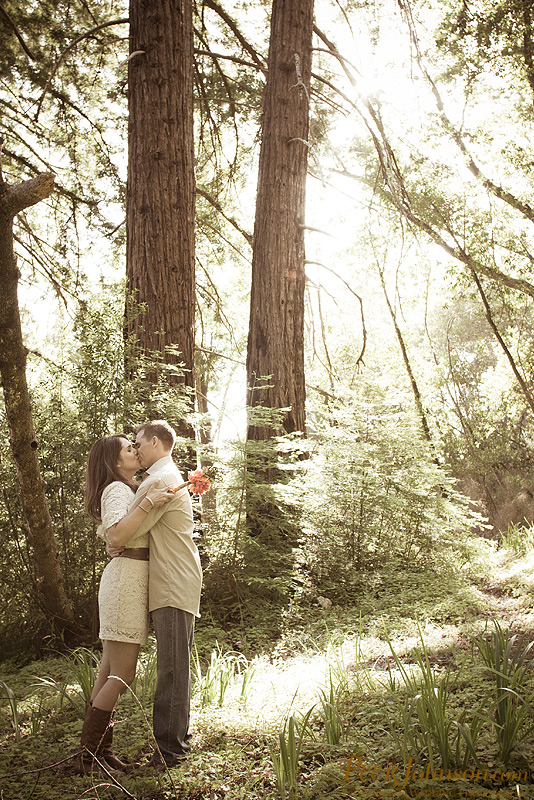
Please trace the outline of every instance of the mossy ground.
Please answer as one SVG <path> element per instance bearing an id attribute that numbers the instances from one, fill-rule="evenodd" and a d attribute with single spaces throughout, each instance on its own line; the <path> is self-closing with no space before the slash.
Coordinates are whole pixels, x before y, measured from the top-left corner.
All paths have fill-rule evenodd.
<path id="1" fill-rule="evenodd" d="M 487 694 L 490 679 L 473 649 L 472 640 L 492 620 L 534 640 L 534 555 L 518 556 L 479 540 L 470 561 L 460 567 L 448 564 L 430 573 L 375 574 L 363 583 L 362 595 L 345 606 L 335 605 L 326 610 L 312 602 L 297 602 L 278 614 L 281 634 L 275 637 L 264 617 L 254 629 L 217 629 L 208 617 L 198 625 L 196 642 L 205 673 L 214 647 L 223 664 L 241 648 L 240 663 L 253 663 L 249 687 L 243 692 L 243 673 L 231 679 L 220 704 L 217 690 L 210 700 L 198 683 L 193 693 L 192 716 L 193 752 L 184 764 L 166 774 L 144 773 L 115 777 L 120 786 L 106 776 L 80 777 L 72 774 L 72 755 L 77 752 L 82 720 L 83 700 L 62 655 L 20 667 L 13 663 L 2 663 L 0 677 L 5 687 L 0 692 L 0 800 L 75 800 L 131 796 L 139 800 L 237 800 L 241 798 L 273 798 L 279 796 L 271 755 L 279 750 L 279 734 L 291 713 L 303 714 L 314 706 L 299 762 L 296 797 L 311 800 L 342 797 L 377 798 L 416 796 L 428 798 L 487 797 L 534 799 L 534 786 L 530 782 L 530 767 L 534 762 L 534 733 L 521 740 L 507 764 L 498 763 L 494 731 L 487 724 L 477 742 L 477 756 L 488 772 L 475 780 L 466 772 L 460 781 L 451 774 L 416 774 L 417 780 L 402 786 L 405 769 L 387 699 L 388 667 L 395 667 L 388 640 L 399 658 L 410 664 L 410 650 L 423 641 L 431 663 L 439 673 L 449 669 L 456 677 L 449 701 L 450 718 L 459 719 Z M 153 684 L 147 676 L 153 644 L 144 652 L 135 695 L 123 698 L 116 714 L 115 743 L 119 754 L 133 760 L 151 751 L 150 712 Z M 337 687 L 336 708 L 344 731 L 340 742 L 327 743 L 320 699 L 329 687 Z M 15 724 L 6 686 L 13 692 L 18 716 Z M 412 768 L 425 767 L 424 754 Z"/>

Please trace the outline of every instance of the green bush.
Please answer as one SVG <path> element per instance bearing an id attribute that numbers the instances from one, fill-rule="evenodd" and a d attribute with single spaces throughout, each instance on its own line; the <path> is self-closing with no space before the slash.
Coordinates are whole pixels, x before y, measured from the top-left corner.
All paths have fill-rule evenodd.
<path id="1" fill-rule="evenodd" d="M 359 573 L 398 563 L 399 568 L 424 569 L 445 555 L 448 547 L 461 543 L 473 519 L 466 500 L 455 490 L 453 479 L 444 468 L 436 463 L 435 455 L 421 435 L 417 422 L 403 409 L 377 397 L 376 393 L 367 399 L 363 393 L 345 399 L 333 419 L 316 434 L 306 478 L 300 560 L 303 573 L 317 590 L 328 592 L 330 597 L 356 593 L 359 588 Z"/>

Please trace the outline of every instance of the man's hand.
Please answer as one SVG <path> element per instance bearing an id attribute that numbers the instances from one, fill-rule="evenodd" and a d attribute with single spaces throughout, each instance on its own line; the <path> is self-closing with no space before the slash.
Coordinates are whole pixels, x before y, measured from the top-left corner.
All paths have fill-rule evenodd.
<path id="1" fill-rule="evenodd" d="M 156 507 L 164 505 L 173 499 L 176 489 L 165 486 L 160 489 L 158 485 L 162 482 L 159 478 L 149 489 L 146 496 L 152 507 Z"/>
<path id="2" fill-rule="evenodd" d="M 106 546 L 106 551 L 110 557 L 114 558 L 120 556 L 123 551 L 126 548 L 122 547 L 113 547 L 111 544 L 107 543 Z"/>

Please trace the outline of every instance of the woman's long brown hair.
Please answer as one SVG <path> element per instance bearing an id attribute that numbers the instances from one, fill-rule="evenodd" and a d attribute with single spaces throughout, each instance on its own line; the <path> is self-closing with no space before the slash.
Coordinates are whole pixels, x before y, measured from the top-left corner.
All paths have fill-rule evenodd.
<path id="1" fill-rule="evenodd" d="M 122 440 L 128 438 L 123 434 L 116 434 L 109 436 L 103 437 L 95 442 L 89 454 L 86 474 L 85 497 L 85 508 L 91 517 L 100 522 L 101 518 L 101 499 L 103 490 L 114 481 L 123 482 L 135 491 L 137 487 L 135 483 L 127 481 L 118 471 L 117 464 L 122 448 Z"/>

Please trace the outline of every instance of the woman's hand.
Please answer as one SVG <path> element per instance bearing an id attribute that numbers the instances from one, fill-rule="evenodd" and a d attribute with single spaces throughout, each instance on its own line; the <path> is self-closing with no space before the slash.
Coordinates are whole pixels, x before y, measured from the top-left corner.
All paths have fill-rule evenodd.
<path id="1" fill-rule="evenodd" d="M 107 529 L 106 537 L 111 546 L 115 548 L 122 548 L 144 524 L 143 518 L 155 507 L 160 507 L 166 504 L 175 497 L 175 490 L 171 487 L 158 488 L 162 479 L 158 479 L 148 490 L 138 504 L 114 525 Z M 120 553 L 108 553 L 113 556 L 120 555 Z"/>
<path id="2" fill-rule="evenodd" d="M 106 551 L 108 555 L 112 558 L 119 557 L 125 548 L 123 547 L 115 547 L 108 542 L 107 544 L 106 542 Z"/>
<path id="3" fill-rule="evenodd" d="M 160 506 L 164 505 L 174 498 L 174 490 L 170 487 L 158 488 L 157 484 L 161 482 L 159 479 L 155 484 L 151 486 L 146 495 L 146 498 L 155 506 Z"/>

